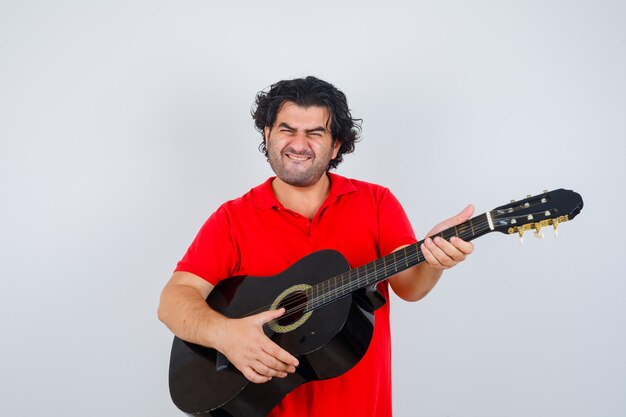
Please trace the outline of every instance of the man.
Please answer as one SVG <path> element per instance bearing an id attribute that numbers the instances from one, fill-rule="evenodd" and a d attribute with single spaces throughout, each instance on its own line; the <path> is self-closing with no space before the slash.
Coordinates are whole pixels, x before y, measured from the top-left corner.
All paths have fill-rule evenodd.
<path id="1" fill-rule="evenodd" d="M 341 162 L 344 154 L 352 152 L 360 131 L 359 121 L 352 118 L 344 94 L 332 85 L 313 77 L 278 82 L 257 96 L 253 117 L 263 139 L 261 146 L 276 176 L 237 199 L 224 204 L 207 220 L 162 292 L 158 316 L 179 338 L 218 350 L 252 382 L 261 383 L 295 372 L 298 362 L 296 358 L 276 344 L 263 333 L 262 326 L 284 313 L 283 309 L 267 311 L 241 319 L 227 319 L 207 306 L 205 298 L 220 280 L 237 275 L 267 276 L 275 275 L 309 253 L 322 249 L 335 249 L 344 255 L 353 269 L 416 242 L 415 235 L 401 206 L 389 190 L 380 186 L 346 178 L 327 172 Z M 391 365 L 389 319 L 389 305 L 386 303 L 375 312 L 375 329 L 370 346 L 361 361 L 349 371 L 336 378 L 304 384 L 289 394 L 271 412 L 270 416 L 391 416 Z M 473 251 L 473 245 L 455 237 L 449 240 L 427 238 L 421 248 L 427 262 L 400 272 L 378 286 L 378 290 L 388 299 L 388 284 L 403 300 L 416 301 L 424 297 L 435 285 L 444 269 L 454 266 Z M 429 232 L 429 236 L 467 220 L 474 213 L 471 204 L 459 214 L 437 225 Z"/>

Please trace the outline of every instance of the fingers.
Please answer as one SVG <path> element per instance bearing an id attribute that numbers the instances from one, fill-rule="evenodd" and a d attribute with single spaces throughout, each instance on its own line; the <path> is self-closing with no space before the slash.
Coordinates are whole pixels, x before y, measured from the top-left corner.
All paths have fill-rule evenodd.
<path id="1" fill-rule="evenodd" d="M 275 343 L 263 333 L 262 326 L 284 314 L 285 309 L 267 311 L 242 319 L 235 320 L 230 328 L 234 331 L 227 357 L 243 374 L 249 380 L 254 383 L 264 383 L 275 377 L 284 378 L 290 373 L 295 372 L 298 361 L 295 357 Z"/>
<path id="2" fill-rule="evenodd" d="M 474 206 L 471 204 L 467 205 L 462 211 L 439 224 L 446 228 L 461 224 L 469 219 L 473 215 L 474 211 Z"/>
<path id="3" fill-rule="evenodd" d="M 255 349 L 253 353 L 251 351 L 245 366 L 241 368 L 242 373 L 252 382 L 257 383 L 261 383 L 269 381 L 274 377 L 284 378 L 290 373 L 294 373 L 298 364 L 297 359 L 292 356 L 269 339 L 267 339 L 267 343 L 263 344 L 259 350 Z"/>
<path id="4" fill-rule="evenodd" d="M 269 380 L 274 377 L 284 378 L 288 375 L 286 371 L 277 370 L 283 365 L 280 362 L 263 352 L 260 352 L 258 359 L 251 362 L 249 368 L 253 371 L 253 375 L 262 382 Z"/>
<path id="5" fill-rule="evenodd" d="M 263 383 L 267 382 L 273 378 L 266 376 L 260 374 L 254 369 L 250 366 L 247 366 L 246 368 L 240 369 L 243 375 L 250 381 L 254 383 Z"/>
<path id="6" fill-rule="evenodd" d="M 265 352 L 261 352 L 259 355 L 259 358 L 257 362 L 266 368 L 266 372 L 278 377 L 286 377 L 288 373 L 292 373 L 295 372 L 295 366 L 286 363 Z"/>
<path id="7" fill-rule="evenodd" d="M 262 346 L 263 351 L 287 366 L 295 367 L 299 364 L 296 358 L 267 338 L 267 343 Z M 256 315 L 261 326 L 281 316 L 285 313 L 285 308 L 281 308 L 277 310 L 270 310 Z"/>
<path id="8" fill-rule="evenodd" d="M 474 213 L 474 205 L 470 204 L 464 208 L 456 217 L 457 223 L 454 224 L 456 225 L 462 223 L 466 221 L 470 218 L 471 218 Z"/>
<path id="9" fill-rule="evenodd" d="M 427 262 L 432 266 L 439 269 L 447 269 L 452 267 L 464 260 L 468 255 L 472 253 L 474 248 L 472 244 L 456 237 L 451 238 L 450 242 L 440 237 L 435 237 L 434 239 L 428 238 L 423 243 L 420 248 Z"/>
<path id="10" fill-rule="evenodd" d="M 283 370 L 290 372 L 295 372 L 295 368 L 299 363 L 297 359 L 285 350 L 283 349 L 275 343 L 268 339 L 269 343 L 263 346 L 263 350 L 268 356 L 274 360 L 273 364 L 275 364 L 274 369 Z M 267 364 L 268 366 L 271 364 Z"/>
<path id="11" fill-rule="evenodd" d="M 474 250 L 474 245 L 471 243 L 461 239 L 457 237 L 452 237 L 450 240 L 450 244 L 455 245 L 453 246 L 466 256 L 472 254 Z"/>
<path id="12" fill-rule="evenodd" d="M 471 203 L 462 210 L 462 211 L 455 215 L 441 222 L 428 232 L 427 236 L 432 236 L 437 234 L 449 228 L 460 224 L 468 220 L 473 215 L 474 211 L 474 207 Z"/>
<path id="13" fill-rule="evenodd" d="M 470 203 L 462 211 L 448 219 L 443 221 L 435 226 L 427 235 L 428 237 L 420 247 L 425 258 L 428 264 L 438 269 L 446 269 L 454 266 L 465 259 L 467 255 L 472 254 L 474 245 L 457 237 L 452 237 L 449 242 L 438 236 L 434 238 L 429 238 L 447 229 L 460 224 L 471 218 L 474 213 L 474 206 Z"/>
<path id="14" fill-rule="evenodd" d="M 259 323 L 261 324 L 265 324 L 283 315 L 285 311 L 285 308 L 279 308 L 281 309 L 274 310 L 270 310 L 260 313 L 255 316 L 259 319 Z"/>

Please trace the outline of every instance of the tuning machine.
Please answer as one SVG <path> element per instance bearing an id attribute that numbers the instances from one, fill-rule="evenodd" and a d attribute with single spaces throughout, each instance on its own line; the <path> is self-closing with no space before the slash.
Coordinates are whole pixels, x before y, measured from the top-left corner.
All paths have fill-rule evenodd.
<path id="1" fill-rule="evenodd" d="M 534 237 L 538 239 L 544 239 L 544 234 L 541 230 L 541 229 L 543 225 L 541 222 L 537 222 L 532 225 L 532 226 L 534 229 Z"/>
<path id="2" fill-rule="evenodd" d="M 558 224 L 559 224 L 557 219 L 554 219 L 553 224 L 553 229 L 555 238 L 558 238 Z"/>

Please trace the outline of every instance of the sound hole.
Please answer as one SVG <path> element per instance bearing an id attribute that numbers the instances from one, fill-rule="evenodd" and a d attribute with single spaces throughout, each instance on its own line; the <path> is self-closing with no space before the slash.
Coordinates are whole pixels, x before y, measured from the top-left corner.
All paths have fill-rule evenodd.
<path id="1" fill-rule="evenodd" d="M 284 307 L 286 311 L 283 315 L 276 320 L 280 326 L 288 326 L 298 321 L 303 315 L 307 300 L 306 293 L 303 291 L 297 291 L 288 295 L 280 301 L 277 308 L 280 308 Z"/>

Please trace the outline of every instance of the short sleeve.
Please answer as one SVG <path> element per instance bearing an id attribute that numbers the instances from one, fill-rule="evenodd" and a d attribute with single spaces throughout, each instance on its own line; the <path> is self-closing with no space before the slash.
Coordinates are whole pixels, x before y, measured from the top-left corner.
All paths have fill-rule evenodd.
<path id="1" fill-rule="evenodd" d="M 400 246 L 404 245 L 413 244 L 417 242 L 414 231 L 404 210 L 397 198 L 393 195 L 389 189 L 384 188 L 379 202 L 378 209 L 379 240 L 378 245 L 381 257 L 387 255 Z"/>
<path id="2" fill-rule="evenodd" d="M 231 237 L 229 220 L 227 210 L 222 206 L 204 223 L 183 257 L 178 263 L 175 270 L 189 272 L 199 276 L 215 286 L 220 281 L 233 275 L 238 263 L 237 251 Z"/>

